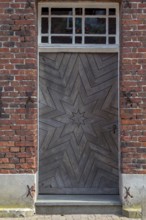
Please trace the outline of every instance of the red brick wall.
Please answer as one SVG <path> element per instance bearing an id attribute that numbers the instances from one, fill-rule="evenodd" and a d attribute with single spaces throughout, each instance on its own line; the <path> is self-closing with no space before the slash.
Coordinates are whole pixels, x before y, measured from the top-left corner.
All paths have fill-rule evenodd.
<path id="1" fill-rule="evenodd" d="M 121 12 L 121 52 L 121 69 L 120 71 L 121 75 L 120 79 L 121 89 L 121 150 L 122 151 L 121 160 L 122 165 L 121 165 L 123 173 L 141 173 L 146 174 L 146 0 L 123 0 Z"/>
<path id="2" fill-rule="evenodd" d="M 37 53 L 36 46 L 37 42 L 36 33 L 37 28 L 36 21 L 37 21 L 36 17 L 35 0 L 28 1 L 26 0 L 0 0 L 0 173 L 35 173 L 36 167 L 37 132 Z"/>
<path id="3" fill-rule="evenodd" d="M 30 173 L 35 172 L 36 168 L 37 142 L 37 45 L 37 23 L 35 4 L 35 0 L 0 0 L 0 173 Z M 123 0 L 121 6 L 121 50 L 120 73 L 120 86 L 121 98 L 120 102 L 121 110 L 121 169 L 123 173 L 146 173 L 146 72 L 146 2 L 143 0 Z"/>

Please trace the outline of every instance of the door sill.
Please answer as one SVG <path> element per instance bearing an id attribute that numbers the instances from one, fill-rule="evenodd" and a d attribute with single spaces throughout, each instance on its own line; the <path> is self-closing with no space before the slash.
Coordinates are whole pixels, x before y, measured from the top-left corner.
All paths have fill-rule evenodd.
<path id="1" fill-rule="evenodd" d="M 121 202 L 119 196 L 120 195 L 39 195 L 35 204 L 37 214 L 121 214 Z"/>

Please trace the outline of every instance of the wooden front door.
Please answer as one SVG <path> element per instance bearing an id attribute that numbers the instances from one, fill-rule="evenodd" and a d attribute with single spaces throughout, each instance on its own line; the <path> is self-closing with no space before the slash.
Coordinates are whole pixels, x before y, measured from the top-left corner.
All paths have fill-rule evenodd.
<path id="1" fill-rule="evenodd" d="M 118 131 L 118 92 L 117 88 L 118 82 L 118 58 L 117 54 L 89 53 L 40 53 L 40 92 L 39 96 L 40 100 L 39 133 L 40 146 L 39 155 L 39 194 L 118 194 Z"/>

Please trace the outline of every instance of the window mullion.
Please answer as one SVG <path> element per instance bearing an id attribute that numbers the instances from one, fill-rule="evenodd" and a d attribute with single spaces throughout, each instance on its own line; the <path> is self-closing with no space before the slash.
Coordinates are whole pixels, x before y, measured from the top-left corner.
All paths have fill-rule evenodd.
<path id="1" fill-rule="evenodd" d="M 82 19 L 82 43 L 84 46 L 85 42 L 85 8 L 83 8 L 82 11 L 83 14 Z"/>
<path id="2" fill-rule="evenodd" d="M 51 8 L 49 8 L 49 44 L 51 44 Z"/>
<path id="3" fill-rule="evenodd" d="M 107 7 L 106 12 L 106 45 L 108 45 L 108 28 L 109 30 L 108 23 L 108 16 L 109 18 L 108 14 L 109 10 Z"/>
<path id="4" fill-rule="evenodd" d="M 73 8 L 73 19 L 72 17 L 73 21 L 73 33 L 72 40 L 72 44 L 75 45 L 75 8 Z"/>

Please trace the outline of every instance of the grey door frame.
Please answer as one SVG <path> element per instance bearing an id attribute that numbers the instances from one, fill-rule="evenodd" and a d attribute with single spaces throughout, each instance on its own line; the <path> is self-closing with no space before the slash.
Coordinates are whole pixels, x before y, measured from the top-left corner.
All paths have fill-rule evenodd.
<path id="1" fill-rule="evenodd" d="M 37 182 L 36 188 L 38 196 L 39 194 L 39 74 L 39 54 L 43 52 L 48 53 L 63 52 L 67 52 L 78 53 L 76 52 L 85 53 L 114 53 L 118 54 L 118 161 L 119 179 L 119 192 L 121 195 L 120 190 L 121 190 L 120 187 L 121 186 L 120 179 L 120 173 L 121 175 L 120 168 L 121 164 L 120 163 L 120 99 L 119 101 L 120 93 L 120 81 L 119 77 L 120 73 L 119 68 L 119 63 L 120 58 L 119 47 L 117 48 L 70 48 L 61 48 L 57 47 L 59 48 L 39 48 L 38 53 L 38 156 L 37 154 L 38 162 L 38 170 L 36 178 L 37 179 L 36 184 Z"/>

